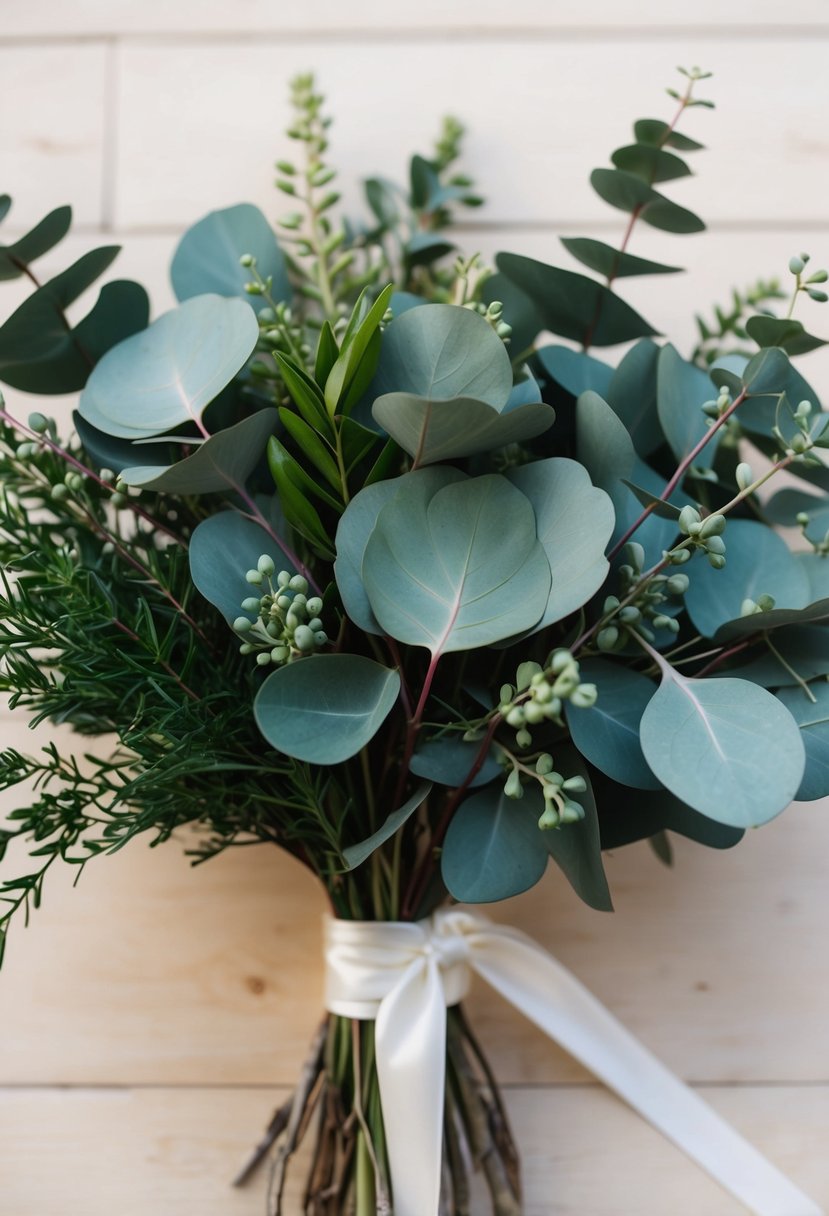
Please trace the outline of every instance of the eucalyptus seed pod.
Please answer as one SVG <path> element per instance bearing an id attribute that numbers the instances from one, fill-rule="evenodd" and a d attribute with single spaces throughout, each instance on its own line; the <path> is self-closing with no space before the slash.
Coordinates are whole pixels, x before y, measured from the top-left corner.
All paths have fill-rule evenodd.
<path id="1" fill-rule="evenodd" d="M 506 797 L 516 800 L 522 798 L 524 792 L 518 769 L 513 768 L 509 774 L 504 785 L 504 793 Z"/>

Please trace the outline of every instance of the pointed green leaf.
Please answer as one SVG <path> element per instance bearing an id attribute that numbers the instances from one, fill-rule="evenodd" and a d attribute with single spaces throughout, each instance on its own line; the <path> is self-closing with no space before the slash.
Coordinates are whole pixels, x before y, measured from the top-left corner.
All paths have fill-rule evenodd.
<path id="1" fill-rule="evenodd" d="M 209 493 L 244 486 L 251 473 L 263 456 L 269 438 L 273 433 L 277 418 L 277 410 L 266 408 L 230 427 L 216 433 L 197 447 L 193 454 L 170 466 L 136 466 L 123 469 L 121 477 L 129 485 L 164 492 L 184 495 Z M 140 445 L 135 452 L 140 453 Z"/>
<path id="2" fill-rule="evenodd" d="M 587 602 L 605 582 L 609 568 L 604 552 L 614 528 L 614 513 L 611 500 L 605 492 L 592 484 L 585 468 L 577 462 L 566 458 L 549 458 L 518 467 L 508 472 L 509 479 L 526 497 L 534 508 L 538 536 L 546 554 L 552 577 L 547 605 L 541 618 L 533 628 L 535 632 L 564 618 Z"/>
<path id="3" fill-rule="evenodd" d="M 400 675 L 365 657 L 347 654 L 324 654 L 298 660 L 276 670 L 265 680 L 254 702 L 254 716 L 259 729 L 269 744 L 278 751 L 308 763 L 326 765 L 341 763 L 359 752 L 375 735 L 393 708 L 400 691 Z"/>
<path id="4" fill-rule="evenodd" d="M 339 354 L 326 380 L 324 394 L 329 413 L 333 415 L 358 373 L 365 358 L 372 364 L 371 353 L 376 358 L 378 351 L 376 345 L 371 346 L 371 342 L 381 323 L 393 291 L 393 285 L 388 285 L 381 292 L 369 309 L 360 324 L 352 329 L 347 328 Z M 352 319 L 359 314 L 360 304 L 358 300 Z M 367 288 L 362 297 L 367 300 Z M 376 368 L 371 366 L 371 376 Z"/>
<path id="5" fill-rule="evenodd" d="M 750 682 L 734 678 L 685 679 L 674 669 L 666 669 L 661 683 L 642 716 L 641 745 L 650 768 L 669 790 L 707 817 L 738 827 L 753 827 L 765 822 L 785 809 L 798 792 L 805 766 L 805 751 L 798 728 L 788 710 L 769 692 Z"/>
<path id="6" fill-rule="evenodd" d="M 595 169 L 590 176 L 591 184 L 598 195 L 612 206 L 629 213 L 636 211 L 639 217 L 645 222 L 656 228 L 678 234 L 689 234 L 702 231 L 706 228 L 702 220 L 692 212 L 676 204 L 653 189 L 639 178 L 619 169 Z"/>
<path id="7" fill-rule="evenodd" d="M 326 320 L 320 330 L 315 360 L 314 373 L 314 379 L 317 385 L 325 383 L 340 353 L 330 322 Z"/>
<path id="8" fill-rule="evenodd" d="M 596 280 L 515 254 L 499 253 L 496 260 L 500 272 L 517 286 L 535 305 L 543 327 L 566 338 L 596 346 L 606 346 L 657 333 L 646 321 L 618 296 Z"/>
<path id="9" fill-rule="evenodd" d="M 70 206 L 62 206 L 52 211 L 28 233 L 10 245 L 0 247 L 0 281 L 18 278 L 29 264 L 46 253 L 59 243 L 69 230 L 73 211 Z"/>
<path id="10" fill-rule="evenodd" d="M 683 268 L 658 263 L 620 251 L 605 243 L 591 238 L 560 238 L 562 244 L 578 261 L 607 278 L 618 278 L 654 274 L 681 273 Z"/>
<path id="11" fill-rule="evenodd" d="M 726 548 L 726 566 L 716 571 L 701 557 L 688 566 L 690 584 L 684 598 L 686 609 L 696 629 L 706 637 L 714 637 L 722 625 L 741 618 L 741 608 L 746 598 L 757 602 L 762 595 L 773 596 L 776 609 L 803 609 L 810 603 L 810 589 L 808 576 L 782 538 L 766 526 L 756 521 L 738 519 L 729 521 L 724 537 Z"/>
<path id="12" fill-rule="evenodd" d="M 342 494 L 342 481 L 336 461 L 327 445 L 323 441 L 316 430 L 303 419 L 286 407 L 279 407 L 279 417 L 285 429 L 314 466 L 338 492 Z"/>
<path id="13" fill-rule="evenodd" d="M 631 491 L 642 505 L 652 510 L 653 514 L 661 518 L 676 521 L 681 513 L 681 509 L 668 501 L 664 500 L 627 479 L 623 479 L 624 483 Z"/>
<path id="14" fill-rule="evenodd" d="M 325 405 L 324 397 L 315 381 L 289 356 L 278 353 L 274 357 L 281 377 L 290 395 L 306 422 L 313 427 L 320 429 L 325 433 L 330 433 L 330 422 Z"/>
<path id="15" fill-rule="evenodd" d="M 318 512 L 308 500 L 308 492 L 324 500 L 329 498 L 328 493 L 316 484 L 273 435 L 268 441 L 267 454 L 269 467 L 288 523 L 314 544 L 324 555 L 333 557 L 329 535 L 322 523 Z"/>
<path id="16" fill-rule="evenodd" d="M 545 610 L 550 588 L 550 567 L 536 533 L 535 514 L 527 498 L 501 476 L 487 475 L 444 486 L 431 497 L 428 484 L 410 477 L 400 479 L 400 491 L 381 509 L 365 549 L 361 577 L 373 611 L 383 630 L 402 642 L 426 647 L 433 655 L 489 645 L 533 626 Z"/>
<path id="17" fill-rule="evenodd" d="M 419 397 L 406 393 L 389 393 L 377 399 L 372 408 L 373 419 L 414 459 L 414 467 L 444 461 L 488 451 L 532 438 L 547 431 L 555 418 L 552 408 L 541 402 L 529 404 L 501 413 L 485 402 L 462 397 L 445 400 Z"/>
<path id="18" fill-rule="evenodd" d="M 290 300 L 291 291 L 285 258 L 277 242 L 274 232 L 263 213 L 255 205 L 243 203 L 223 209 L 212 211 L 187 230 L 176 248 L 170 270 L 172 284 L 177 299 L 181 302 L 208 292 L 224 297 L 241 297 L 257 310 L 264 304 L 262 297 L 248 295 L 244 285 L 252 279 L 251 271 L 241 265 L 240 258 L 247 253 L 256 258 L 258 272 L 264 280 L 272 279 L 271 295 L 277 301 Z"/>
<path id="19" fill-rule="evenodd" d="M 390 814 L 379 829 L 366 839 L 355 845 L 349 846 L 343 849 L 343 856 L 348 871 L 354 870 L 368 859 L 373 853 L 402 828 L 411 816 L 423 803 L 432 789 L 432 783 L 427 781 L 422 783 L 402 806 Z"/>
<path id="20" fill-rule="evenodd" d="M 385 331 L 377 372 L 370 392 L 375 398 L 395 391 L 433 400 L 448 400 L 465 396 L 484 402 L 498 411 L 502 410 L 511 392 L 513 377 L 509 355 L 502 341 L 483 317 L 468 309 L 448 304 L 430 304 L 407 311 L 396 317 Z"/>
<path id="21" fill-rule="evenodd" d="M 196 296 L 158 318 L 149 328 L 112 348 L 100 361 L 89 378 L 78 407 L 81 415 L 100 429 L 117 436 L 132 438 L 159 435 L 186 422 L 199 420 L 205 408 L 233 378 L 255 348 L 259 331 L 254 313 L 239 300 L 212 295 Z"/>
<path id="22" fill-rule="evenodd" d="M 753 340 L 762 348 L 776 347 L 785 350 L 791 356 L 801 355 L 826 345 L 826 341 L 808 333 L 800 321 L 793 319 L 778 318 L 762 315 L 757 315 L 748 319 L 745 325 L 746 331 Z"/>
<path id="23" fill-rule="evenodd" d="M 650 769 L 643 754 L 639 736 L 641 718 L 655 690 L 654 682 L 636 671 L 603 659 L 587 659 L 580 664 L 580 676 L 584 681 L 596 684 L 599 698 L 591 709 L 581 709 L 568 705 L 567 721 L 574 744 L 589 762 L 620 784 L 642 789 L 659 789 L 662 785 Z"/>
<path id="24" fill-rule="evenodd" d="M 526 797 L 519 801 L 507 798 L 499 781 L 468 797 L 453 816 L 445 839 L 441 859 L 441 870 L 444 883 L 453 898 L 466 903 L 494 902 L 521 893 L 536 884 L 546 871 L 548 855 L 538 821 L 541 812 L 536 801 Z"/>
<path id="25" fill-rule="evenodd" d="M 664 120 L 646 119 L 640 119 L 634 123 L 634 136 L 638 143 L 653 146 L 669 146 L 681 151 L 689 152 L 703 149 L 703 145 L 683 134 L 673 131 Z"/>

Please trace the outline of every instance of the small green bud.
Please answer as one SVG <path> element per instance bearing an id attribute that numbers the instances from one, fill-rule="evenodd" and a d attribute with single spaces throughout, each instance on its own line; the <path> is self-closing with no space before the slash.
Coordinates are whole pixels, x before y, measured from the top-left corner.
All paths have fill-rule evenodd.
<path id="1" fill-rule="evenodd" d="M 541 753 L 536 762 L 536 772 L 540 775 L 546 775 L 553 771 L 553 757 L 548 753 Z"/>
<path id="2" fill-rule="evenodd" d="M 741 602 L 740 617 L 742 618 L 759 613 L 761 611 L 757 603 L 752 598 L 746 598 Z"/>
<path id="3" fill-rule="evenodd" d="M 253 266 L 255 260 L 250 253 L 241 254 L 239 261 L 241 266 L 245 268 L 249 268 Z"/>
<path id="4" fill-rule="evenodd" d="M 312 617 L 307 622 L 308 627 L 315 633 L 321 630 L 323 626 L 322 620 L 318 617 Z"/>
<path id="5" fill-rule="evenodd" d="M 71 491 L 76 492 L 80 491 L 83 487 L 84 479 L 79 473 L 74 471 L 66 474 L 65 479 L 65 483 Z"/>
<path id="6" fill-rule="evenodd" d="M 807 284 L 822 283 L 829 281 L 829 273 L 825 270 L 819 270 L 812 273 L 807 280 Z"/>
<path id="7" fill-rule="evenodd" d="M 616 611 L 620 605 L 620 600 L 615 596 L 610 595 L 605 598 L 603 606 L 603 613 L 606 615 Z"/>
<path id="8" fill-rule="evenodd" d="M 271 654 L 267 652 L 261 652 L 257 654 L 256 659 L 257 664 L 264 667 L 271 663 Z"/>
<path id="9" fill-rule="evenodd" d="M 724 555 L 726 551 L 726 546 L 721 536 L 715 535 L 706 540 L 706 548 L 709 554 Z"/>
<path id="10" fill-rule="evenodd" d="M 585 780 L 581 775 L 576 775 L 564 781 L 562 785 L 563 790 L 573 793 L 585 793 L 587 789 L 587 785 Z"/>
<path id="11" fill-rule="evenodd" d="M 233 621 L 233 629 L 239 633 L 247 633 L 251 631 L 252 627 L 252 623 L 248 617 L 240 616 Z"/>
<path id="12" fill-rule="evenodd" d="M 520 748 L 525 749 L 531 745 L 532 741 L 531 733 L 526 728 L 522 728 L 516 732 L 516 743 Z"/>
<path id="13" fill-rule="evenodd" d="M 504 787 L 504 793 L 506 797 L 513 799 L 518 799 L 522 798 L 524 792 L 520 777 L 519 771 L 515 768 L 513 768 L 506 780 Z"/>
<path id="14" fill-rule="evenodd" d="M 726 517 L 720 514 L 714 514 L 707 517 L 702 523 L 699 533 L 700 539 L 706 539 L 710 537 L 719 536 L 725 531 L 726 525 Z"/>
<path id="15" fill-rule="evenodd" d="M 242 643 L 239 648 L 239 653 L 245 656 L 249 655 L 254 652 L 254 646 L 249 643 Z"/>
<path id="16" fill-rule="evenodd" d="M 688 576 L 684 574 L 676 574 L 668 578 L 666 584 L 666 588 L 669 594 L 673 596 L 682 596 L 687 592 L 690 582 Z"/>
<path id="17" fill-rule="evenodd" d="M 548 803 L 538 820 L 538 827 L 542 830 L 549 830 L 557 828 L 560 822 L 558 811 Z"/>
<path id="18" fill-rule="evenodd" d="M 578 803 L 568 800 L 564 805 L 560 812 L 560 819 L 562 824 L 566 824 L 578 822 L 586 816 L 584 810 Z"/>
<path id="19" fill-rule="evenodd" d="M 275 639 L 281 636 L 283 631 L 279 624 L 274 621 L 270 621 L 265 628 L 268 636 Z"/>
<path id="20" fill-rule="evenodd" d="M 263 581 L 263 577 L 260 571 L 252 569 L 246 572 L 245 578 L 248 583 L 254 585 L 261 585 Z"/>
<path id="21" fill-rule="evenodd" d="M 287 588 L 291 580 L 291 576 L 289 572 L 283 570 L 278 573 L 276 580 L 277 586 L 281 589 Z"/>
<path id="22" fill-rule="evenodd" d="M 797 524 L 802 528 L 807 527 L 810 521 L 810 517 L 808 513 L 804 512 L 799 512 L 796 517 Z"/>
<path id="23" fill-rule="evenodd" d="M 35 411 L 29 414 L 28 421 L 28 425 L 31 430 L 38 434 L 43 434 L 49 429 L 49 420 L 40 412 Z"/>
<path id="24" fill-rule="evenodd" d="M 290 655 L 289 647 L 282 645 L 273 648 L 270 653 L 272 660 L 276 663 L 283 663 L 287 661 Z"/>
<path id="25" fill-rule="evenodd" d="M 643 547 L 636 542 L 628 542 L 625 547 L 625 554 L 629 562 L 637 574 L 643 570 L 645 562 L 645 552 Z"/>
<path id="26" fill-rule="evenodd" d="M 678 548 L 666 553 L 662 554 L 671 564 L 678 565 L 684 564 L 691 558 L 692 554 L 688 548 Z"/>
<path id="27" fill-rule="evenodd" d="M 800 257 L 794 255 L 789 260 L 788 264 L 790 272 L 794 275 L 801 275 L 805 267 L 805 261 Z"/>
<path id="28" fill-rule="evenodd" d="M 35 454 L 37 450 L 36 445 L 30 442 L 25 442 L 18 445 L 15 453 L 17 458 L 22 460 L 26 459 Z"/>
<path id="29" fill-rule="evenodd" d="M 641 618 L 641 611 L 633 605 L 629 605 L 619 611 L 618 616 L 619 621 L 626 625 L 635 624 Z"/>
<path id="30" fill-rule="evenodd" d="M 825 291 L 809 287 L 806 292 L 812 300 L 816 302 L 825 302 L 829 301 L 829 296 Z"/>
<path id="31" fill-rule="evenodd" d="M 715 569 L 720 569 L 724 568 L 726 564 L 726 560 L 724 556 L 714 553 L 708 552 L 708 558 L 709 564 Z"/>
<path id="32" fill-rule="evenodd" d="M 300 625 L 294 629 L 293 641 L 299 650 L 304 651 L 308 651 L 314 648 L 315 642 L 314 632 L 306 625 Z"/>
<path id="33" fill-rule="evenodd" d="M 57 501 L 63 501 L 69 497 L 69 489 L 65 484 L 60 483 L 52 487 L 51 492 L 51 498 Z"/>
<path id="34" fill-rule="evenodd" d="M 297 574 L 291 577 L 288 586 L 295 592 L 299 592 L 306 595 L 309 589 L 307 580 L 302 576 Z"/>
<path id="35" fill-rule="evenodd" d="M 554 695 L 559 697 L 566 698 L 578 687 L 579 681 L 578 668 L 573 664 L 572 668 L 564 670 L 556 679 L 552 689 Z"/>
<path id="36" fill-rule="evenodd" d="M 758 597 L 757 603 L 761 612 L 769 612 L 773 610 L 776 602 L 774 597 L 768 594 L 763 594 Z"/>
<path id="37" fill-rule="evenodd" d="M 511 703 L 516 692 L 510 684 L 503 684 L 500 689 L 499 697 L 502 704 L 507 704 Z"/>
<path id="38" fill-rule="evenodd" d="M 797 406 L 794 412 L 794 417 L 798 420 L 804 420 L 809 418 L 812 412 L 812 403 L 808 400 L 802 400 Z"/>
<path id="39" fill-rule="evenodd" d="M 538 725 L 545 719 L 546 715 L 544 705 L 532 700 L 524 704 L 523 708 L 526 722 L 531 725 Z"/>
<path id="40" fill-rule="evenodd" d="M 742 462 L 737 467 L 735 474 L 736 484 L 740 490 L 746 490 L 752 483 L 754 479 L 751 466 L 747 462 Z"/>
<path id="41" fill-rule="evenodd" d="M 508 725 L 514 728 L 519 728 L 525 724 L 525 715 L 523 706 L 513 706 L 508 713 L 506 717 L 506 721 Z"/>
<path id="42" fill-rule="evenodd" d="M 569 651 L 563 648 L 555 650 L 550 658 L 548 665 L 554 675 L 561 673 L 567 666 L 573 663 L 573 658 Z M 618 599 L 615 604 L 618 606 Z"/>
<path id="43" fill-rule="evenodd" d="M 121 509 L 127 506 L 129 501 L 127 495 L 117 490 L 112 496 L 110 500 L 112 505 L 115 509 Z"/>
<path id="44" fill-rule="evenodd" d="M 570 698 L 571 703 L 578 708 L 590 708 L 595 705 L 598 697 L 598 691 L 596 685 L 591 683 L 586 683 L 580 685 L 573 693 Z"/>
<path id="45" fill-rule="evenodd" d="M 308 598 L 306 605 L 309 615 L 313 617 L 319 616 L 323 608 L 323 600 L 319 597 L 315 596 L 309 599 Z"/>
<path id="46" fill-rule="evenodd" d="M 689 504 L 681 509 L 678 521 L 678 526 L 680 531 L 687 535 L 691 533 L 691 529 L 692 525 L 700 523 L 700 516 L 697 510 Z"/>
<path id="47" fill-rule="evenodd" d="M 315 644 L 317 648 L 321 648 L 327 644 L 329 640 L 327 633 L 322 630 L 317 630 L 315 633 Z"/>
<path id="48" fill-rule="evenodd" d="M 255 597 L 247 597 L 241 604 L 242 609 L 246 612 L 259 612 L 261 605 L 261 600 Z"/>
<path id="49" fill-rule="evenodd" d="M 247 282 L 244 286 L 245 292 L 250 295 L 262 295 L 262 288 L 257 282 Z M 260 655 L 258 659 L 264 657 Z"/>
<path id="50" fill-rule="evenodd" d="M 533 700 L 541 704 L 549 703 L 553 697 L 553 688 L 546 679 L 542 678 L 536 683 L 534 680 L 531 687 Z"/>
<path id="51" fill-rule="evenodd" d="M 268 555 L 264 554 L 258 558 L 257 568 L 263 576 L 269 577 L 273 575 L 275 571 L 275 566 L 273 561 Z"/>
<path id="52" fill-rule="evenodd" d="M 597 639 L 598 648 L 602 651 L 612 651 L 618 643 L 619 637 L 619 629 L 611 625 L 604 628 L 599 632 Z"/>
<path id="53" fill-rule="evenodd" d="M 113 470 L 108 468 L 102 468 L 99 472 L 99 477 L 102 482 L 107 485 L 111 484 L 115 479 L 115 474 Z"/>

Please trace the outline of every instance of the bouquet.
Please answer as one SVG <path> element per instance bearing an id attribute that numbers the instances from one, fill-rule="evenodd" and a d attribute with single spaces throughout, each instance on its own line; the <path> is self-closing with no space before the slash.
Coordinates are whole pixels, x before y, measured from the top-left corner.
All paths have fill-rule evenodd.
<path id="1" fill-rule="evenodd" d="M 662 192 L 701 146 L 678 129 L 706 72 L 689 70 L 669 120 L 645 118 L 591 181 L 599 196 L 628 217 L 619 248 L 588 238 L 561 238 L 566 251 L 588 274 L 501 252 L 494 267 L 457 251 L 448 231 L 458 212 L 481 201 L 457 166 L 463 129 L 447 119 L 433 154 L 412 156 L 409 182 L 365 181 L 366 217 L 339 219 L 324 100 L 308 75 L 293 82 L 295 160 L 277 161 L 277 186 L 292 207 L 275 230 L 249 203 L 210 213 L 181 238 L 170 269 L 179 306 L 150 323 L 147 295 L 136 282 L 108 281 L 87 317 L 72 325 L 65 311 L 111 264 L 117 248 L 95 249 L 43 284 L 32 266 L 68 232 L 70 208 L 60 208 L 0 252 L 0 279 L 29 278 L 33 291 L 0 328 L 0 380 L 41 396 L 81 392 L 69 437 L 39 410 L 23 421 L 0 408 L 0 687 L 34 722 L 68 723 L 80 737 L 115 736 L 106 754 L 66 755 L 53 744 L 32 757 L 8 748 L 0 756 L 0 788 L 21 788 L 0 840 L 28 846 L 28 869 L 1 882 L 0 941 L 17 913 L 39 903 L 48 871 L 59 859 L 78 868 L 142 835 L 154 845 L 189 825 L 195 863 L 229 848 L 264 842 L 292 852 L 327 892 L 328 1008 L 291 1101 L 276 1113 L 250 1169 L 274 1147 L 267 1206 L 282 1213 L 286 1172 L 303 1140 L 312 1144 L 303 1210 L 311 1215 L 469 1213 L 472 1172 L 482 1172 L 494 1214 L 521 1212 L 518 1157 L 496 1082 L 462 1005 L 471 964 L 570 1047 L 658 1123 L 662 1117 L 600 1058 L 622 1030 L 573 988 L 573 1017 L 552 1023 L 543 986 L 553 966 L 525 940 L 454 907 L 504 900 L 541 880 L 550 864 L 593 909 L 612 909 L 601 851 L 645 838 L 670 862 L 670 831 L 721 849 L 799 800 L 829 795 L 829 466 L 829 417 L 792 360 L 823 344 L 793 312 L 808 301 L 825 302 L 827 274 L 801 253 L 789 261 L 789 290 L 760 282 L 700 326 L 697 349 L 681 355 L 617 291 L 625 277 L 676 271 L 629 252 L 639 223 L 681 235 L 702 231 L 703 221 Z M 623 346 L 614 363 L 593 352 Z M 597 1018 L 592 1048 L 579 1036 Z"/>

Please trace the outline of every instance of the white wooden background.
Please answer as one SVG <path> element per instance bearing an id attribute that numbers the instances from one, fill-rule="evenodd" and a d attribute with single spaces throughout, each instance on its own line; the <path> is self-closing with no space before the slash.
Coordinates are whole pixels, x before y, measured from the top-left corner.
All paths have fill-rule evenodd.
<path id="1" fill-rule="evenodd" d="M 500 246 L 555 259 L 558 234 L 620 236 L 624 218 L 601 205 L 587 187 L 588 171 L 627 138 L 633 117 L 667 115 L 675 65 L 699 63 L 717 74 L 705 87 L 719 109 L 691 113 L 684 128 L 710 147 L 693 159 L 698 178 L 668 187 L 670 194 L 707 217 L 710 234 L 686 239 L 638 231 L 632 251 L 686 265 L 686 277 L 625 283 L 625 295 L 686 349 L 693 337 L 693 313 L 761 275 L 783 273 L 788 255 L 805 247 L 822 266 L 829 262 L 829 4 L 824 0 L 698 0 L 691 6 L 666 0 L 567 2 L 563 0 L 400 0 L 396 3 L 253 0 L 0 0 L 0 185 L 17 200 L 6 228 L 18 232 L 58 202 L 74 204 L 75 234 L 43 270 L 105 239 L 125 243 L 112 277 L 136 276 L 149 286 L 156 314 L 171 302 L 165 268 L 181 228 L 212 207 L 250 198 L 274 216 L 282 207 L 271 186 L 273 159 L 285 153 L 286 85 L 292 73 L 315 68 L 337 118 L 331 151 L 344 167 L 345 201 L 356 209 L 360 174 L 401 175 L 409 150 L 427 150 L 440 116 L 450 110 L 469 124 L 466 162 L 490 202 L 462 234 L 465 247 L 491 253 Z M 292 1078 L 319 1010 L 318 893 L 302 873 L 275 853 L 241 851 L 193 872 L 174 843 L 152 853 L 138 846 L 90 867 L 77 891 L 60 875 L 30 929 L 13 933 L 0 989 L 0 1210 L 1 1216 L 214 1216 L 260 1212 L 260 1192 L 229 1193 L 226 1183 Z M 494 911 L 536 934 L 584 979 L 648 1045 L 817 1199 L 829 1206 L 829 979 L 827 972 L 826 807 L 801 804 L 724 855 L 678 843 L 676 872 L 666 872 L 641 845 L 607 858 L 617 915 L 602 916 L 581 907 L 552 872 L 540 888 Z M 525 1152 L 529 1216 L 647 1216 L 737 1213 L 739 1206 L 496 999 L 482 992 L 476 1017 L 504 1081 Z M 3 743 L 36 747 L 20 719 L 0 716 Z M 829 361 L 818 353 L 803 368 L 812 377 L 829 377 Z M 2 316 L 22 297 L 14 283 L 0 295 Z M 829 315 L 812 306 L 810 323 L 829 334 Z"/>

